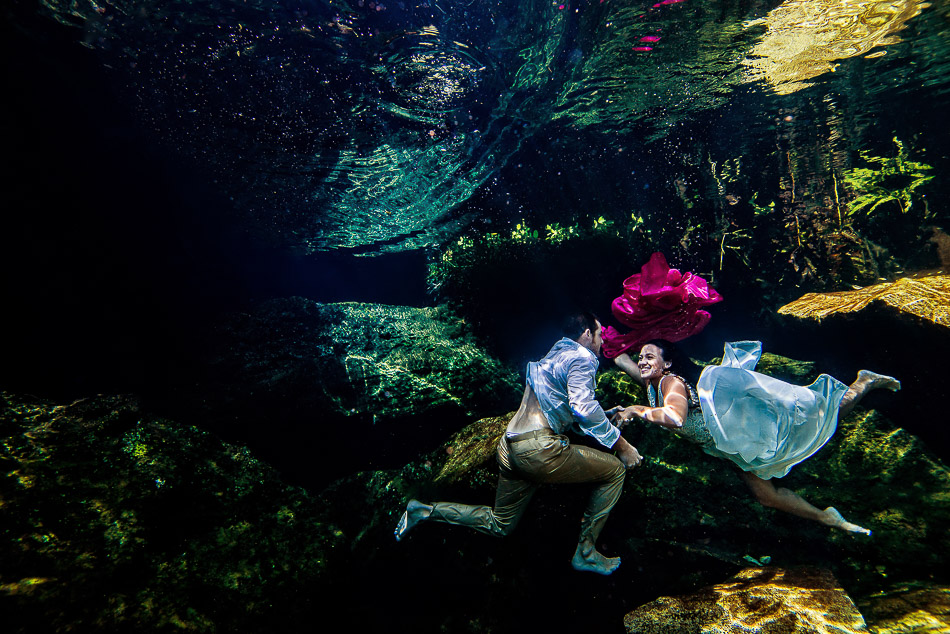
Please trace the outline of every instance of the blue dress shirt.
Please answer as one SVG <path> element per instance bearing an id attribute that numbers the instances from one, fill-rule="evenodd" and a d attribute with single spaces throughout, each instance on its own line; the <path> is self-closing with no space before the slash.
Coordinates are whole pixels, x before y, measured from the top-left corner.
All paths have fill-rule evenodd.
<path id="1" fill-rule="evenodd" d="M 611 448 L 617 442 L 621 431 L 610 423 L 602 407 L 595 398 L 595 376 L 599 363 L 595 354 L 585 347 L 568 338 L 561 338 L 541 361 L 529 363 L 527 367 L 527 383 L 533 390 L 550 427 L 555 433 L 562 434 L 573 426 L 578 431 L 594 438 L 604 447 Z"/>

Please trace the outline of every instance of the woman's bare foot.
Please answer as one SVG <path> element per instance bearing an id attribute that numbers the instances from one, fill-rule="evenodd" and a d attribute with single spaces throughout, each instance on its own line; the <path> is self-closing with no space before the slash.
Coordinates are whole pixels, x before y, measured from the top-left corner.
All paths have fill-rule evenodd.
<path id="1" fill-rule="evenodd" d="M 572 560 L 572 565 L 576 570 L 583 571 L 589 571 L 604 575 L 608 575 L 617 569 L 621 561 L 619 557 L 607 558 L 597 551 L 592 542 L 581 542 L 578 545 Z"/>
<path id="2" fill-rule="evenodd" d="M 896 378 L 876 373 L 866 370 L 860 370 L 857 378 L 857 382 L 864 384 L 867 391 L 878 389 L 887 389 L 893 391 L 897 391 L 901 389 L 901 383 Z"/>
<path id="3" fill-rule="evenodd" d="M 433 506 L 425 504 L 413 499 L 408 502 L 406 510 L 401 517 L 394 532 L 395 539 L 399 541 L 419 522 L 428 518 Z"/>
<path id="4" fill-rule="evenodd" d="M 871 532 L 870 530 L 847 521 L 834 507 L 828 507 L 823 512 L 821 522 L 826 525 L 843 530 L 847 532 L 864 534 L 870 536 Z"/>

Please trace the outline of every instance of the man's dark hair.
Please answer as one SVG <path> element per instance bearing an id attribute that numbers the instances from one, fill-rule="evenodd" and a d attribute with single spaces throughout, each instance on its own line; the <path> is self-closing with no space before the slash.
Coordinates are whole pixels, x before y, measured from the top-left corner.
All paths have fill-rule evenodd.
<path id="1" fill-rule="evenodd" d="M 576 341 L 588 328 L 593 334 L 596 330 L 598 320 L 595 314 L 585 310 L 584 312 L 576 313 L 565 319 L 562 325 L 562 335 Z"/>

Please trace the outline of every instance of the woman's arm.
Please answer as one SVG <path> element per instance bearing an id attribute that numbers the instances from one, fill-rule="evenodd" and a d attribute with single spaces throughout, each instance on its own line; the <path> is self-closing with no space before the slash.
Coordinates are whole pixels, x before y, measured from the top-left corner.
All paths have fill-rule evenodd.
<path id="1" fill-rule="evenodd" d="M 645 387 L 645 383 L 641 376 L 639 368 L 635 360 L 625 352 L 618 355 L 614 360 L 614 364 L 627 374 L 637 382 Z"/>
<path id="2" fill-rule="evenodd" d="M 618 414 L 620 421 L 625 422 L 633 418 L 639 418 L 647 422 L 670 428 L 678 428 L 682 426 L 688 412 L 688 398 L 685 384 L 677 378 L 665 377 L 661 380 L 660 387 L 663 397 L 664 407 L 651 407 L 640 405 L 634 405 L 624 409 Z"/>

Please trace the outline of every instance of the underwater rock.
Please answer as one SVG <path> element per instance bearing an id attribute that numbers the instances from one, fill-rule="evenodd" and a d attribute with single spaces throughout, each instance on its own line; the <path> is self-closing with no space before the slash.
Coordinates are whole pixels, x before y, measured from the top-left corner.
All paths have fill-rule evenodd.
<path id="1" fill-rule="evenodd" d="M 834 314 L 860 311 L 873 302 L 881 302 L 898 310 L 912 314 L 942 326 L 950 326 L 950 275 L 932 275 L 920 278 L 901 278 L 894 282 L 887 282 L 856 290 L 828 293 L 809 293 L 794 301 L 779 308 L 778 313 L 819 320 Z"/>
<path id="2" fill-rule="evenodd" d="M 897 583 L 950 583 L 945 559 L 950 549 L 950 471 L 913 435 L 896 427 L 877 411 L 858 409 L 843 421 L 828 445 L 779 482 L 820 507 L 834 505 L 849 519 L 873 530 L 871 537 L 853 535 L 764 507 L 755 502 L 730 464 L 707 455 L 691 444 L 656 426 L 632 425 L 623 433 L 645 458 L 643 465 L 628 472 L 621 500 L 613 510 L 600 541 L 606 553 L 623 557 L 622 575 L 611 577 L 629 608 L 661 595 L 678 596 L 715 583 L 752 564 L 768 563 L 784 569 L 808 566 L 829 570 L 859 603 Z M 379 544 L 392 539 L 392 531 L 408 499 L 457 501 L 475 504 L 492 504 L 497 474 L 493 448 L 509 415 L 479 421 L 454 435 L 449 441 L 399 470 L 370 472 L 342 480 L 320 494 L 328 508 L 340 509 L 341 531 L 360 537 L 353 554 L 358 559 L 375 558 Z M 554 574 L 559 545 L 571 543 L 588 495 L 588 487 L 542 487 L 518 528 L 502 541 L 456 527 L 421 525 L 401 547 L 416 556 L 450 559 L 453 552 L 495 562 L 471 572 L 471 584 L 485 584 L 484 602 L 495 593 L 515 592 L 507 573 L 528 584 L 534 572 L 512 572 L 518 566 L 551 565 L 544 574 Z M 762 367 L 773 375 L 805 383 L 814 377 L 814 365 L 772 355 Z M 606 402 L 632 403 L 638 399 L 618 372 L 608 369 L 598 379 L 599 396 Z M 876 616 L 865 616 L 872 627 Z"/>
<path id="3" fill-rule="evenodd" d="M 600 371 L 597 376 L 597 395 L 600 403 L 608 409 L 617 405 L 628 405 L 632 403 L 648 403 L 645 389 L 624 372 L 612 368 Z"/>
<path id="4" fill-rule="evenodd" d="M 945 569 L 950 546 L 950 471 L 917 437 L 894 425 L 877 411 L 857 411 L 839 424 L 837 432 L 817 456 L 797 466 L 786 484 L 809 499 L 825 499 L 840 509 L 848 509 L 856 522 L 874 530 L 872 538 L 858 548 L 853 548 L 844 560 L 859 584 L 866 588 L 902 580 L 935 580 L 932 574 Z"/>
<path id="5" fill-rule="evenodd" d="M 759 361 L 756 365 L 756 371 L 793 384 L 804 385 L 810 384 L 820 375 L 815 368 L 815 362 L 797 360 L 771 353 L 763 352 Z M 717 365 L 721 364 L 721 358 L 717 358 L 712 364 Z"/>
<path id="6" fill-rule="evenodd" d="M 771 568 L 747 568 L 726 582 L 702 589 L 690 595 L 677 597 L 662 597 L 627 614 L 623 621 L 628 634 L 677 634 L 681 632 L 721 632 L 740 631 L 767 634 L 810 634 L 867 632 L 864 621 L 851 599 L 828 570 L 804 568 L 789 569 Z"/>
<path id="7" fill-rule="evenodd" d="M 6 632 L 104 631 L 117 632 L 196 631 L 298 631 L 312 607 L 305 597 L 318 596 L 327 588 L 325 573 L 343 536 L 305 491 L 282 484 L 275 470 L 251 456 L 245 448 L 230 445 L 204 431 L 146 414 L 133 397 L 101 396 L 61 405 L 1 393 L 0 398 L 0 559 L 0 598 Z"/>
<path id="8" fill-rule="evenodd" d="M 484 352 L 464 330 L 464 323 L 442 308 L 421 308 L 354 303 L 323 304 L 300 298 L 267 300 L 252 312 L 232 315 L 219 331 L 223 338 L 211 360 L 212 374 L 224 403 L 292 401 L 299 410 L 347 418 L 368 418 L 379 425 L 437 410 L 458 417 L 480 416 L 509 406 L 521 389 L 517 376 Z"/>
<path id="9" fill-rule="evenodd" d="M 859 607 L 875 624 L 870 628 L 873 634 L 935 634 L 950 631 L 950 586 L 924 583 L 902 584 L 871 596 L 860 602 Z"/>
<path id="10" fill-rule="evenodd" d="M 435 477 L 433 482 L 450 484 L 458 481 L 494 457 L 497 445 L 504 433 L 510 420 L 514 415 L 514 411 L 504 416 L 480 420 L 456 434 L 445 444 L 444 451 L 447 458 Z"/>
<path id="11" fill-rule="evenodd" d="M 463 321 L 444 308 L 421 308 L 354 303 L 323 304 L 301 298 L 269 300 L 249 312 L 231 315 L 214 335 L 205 376 L 199 380 L 200 401 L 185 403 L 184 409 L 196 409 L 205 415 L 200 424 L 224 431 L 238 421 L 247 428 L 240 439 L 256 450 L 264 443 L 272 443 L 267 458 L 284 472 L 296 467 L 315 473 L 331 469 L 331 461 L 310 461 L 308 445 L 322 443 L 327 433 L 335 431 L 334 445 L 339 453 L 335 465 L 345 463 L 348 454 L 366 464 L 378 459 L 388 465 L 402 464 L 476 418 L 505 411 L 517 403 L 522 386 L 517 374 L 494 359 L 473 340 Z"/>

